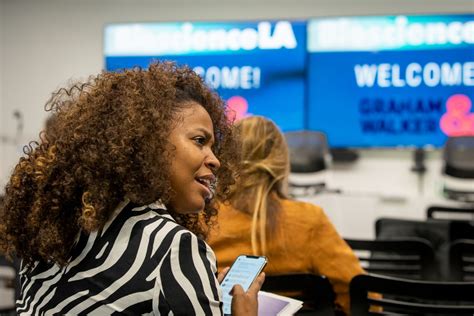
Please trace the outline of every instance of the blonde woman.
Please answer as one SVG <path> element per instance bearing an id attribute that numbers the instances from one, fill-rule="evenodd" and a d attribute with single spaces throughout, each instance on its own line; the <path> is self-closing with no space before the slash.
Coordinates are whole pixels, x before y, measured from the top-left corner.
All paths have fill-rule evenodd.
<path id="1" fill-rule="evenodd" d="M 268 264 L 265 270 L 267 275 L 302 272 L 324 275 L 330 280 L 336 295 L 335 308 L 349 315 L 349 283 L 353 276 L 364 272 L 352 251 L 338 233 L 321 208 L 312 204 L 289 199 L 286 192 L 289 169 L 289 157 L 287 144 L 284 137 L 278 128 L 272 121 L 260 116 L 252 116 L 241 120 L 235 125 L 241 137 L 242 155 L 238 168 L 240 176 L 237 182 L 231 189 L 229 202 L 219 204 L 218 225 L 210 235 L 209 242 L 221 267 L 229 266 L 237 255 L 242 254 L 264 255 L 268 257 Z"/>

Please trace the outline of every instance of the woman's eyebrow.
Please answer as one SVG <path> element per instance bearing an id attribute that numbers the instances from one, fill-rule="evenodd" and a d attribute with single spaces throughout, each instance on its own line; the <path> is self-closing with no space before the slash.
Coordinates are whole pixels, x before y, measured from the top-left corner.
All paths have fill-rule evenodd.
<path id="1" fill-rule="evenodd" d="M 211 141 L 213 144 L 214 142 L 214 135 L 207 130 L 207 129 L 202 127 L 198 127 L 197 130 L 203 133 L 205 137 Z"/>

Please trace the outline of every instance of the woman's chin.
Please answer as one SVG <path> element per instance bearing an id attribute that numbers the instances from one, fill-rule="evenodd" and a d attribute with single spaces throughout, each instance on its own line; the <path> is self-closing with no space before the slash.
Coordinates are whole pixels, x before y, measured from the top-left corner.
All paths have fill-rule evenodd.
<path id="1" fill-rule="evenodd" d="M 176 213 L 183 214 L 197 214 L 205 210 L 205 204 L 204 202 L 200 205 L 194 205 L 184 206 L 177 208 L 173 208 Z"/>

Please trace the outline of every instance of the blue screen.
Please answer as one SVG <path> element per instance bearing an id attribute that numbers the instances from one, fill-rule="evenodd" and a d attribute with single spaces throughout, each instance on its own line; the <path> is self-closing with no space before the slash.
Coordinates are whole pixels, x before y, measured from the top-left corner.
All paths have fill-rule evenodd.
<path id="1" fill-rule="evenodd" d="M 237 119 L 250 115 L 262 115 L 270 118 L 284 131 L 304 129 L 306 50 L 306 23 L 295 21 L 262 21 L 258 22 L 202 23 L 164 23 L 112 24 L 105 28 L 105 70 L 114 70 L 136 66 L 147 67 L 153 59 L 172 60 L 189 66 L 202 76 L 208 85 L 213 89 L 225 100 Z"/>
<path id="2" fill-rule="evenodd" d="M 315 19 L 308 22 L 308 106 L 307 121 L 309 129 L 322 131 L 326 134 L 331 147 L 355 147 L 442 146 L 448 136 L 474 135 L 474 114 L 471 107 L 474 96 L 474 15 L 454 15 L 450 16 L 398 16 Z"/>

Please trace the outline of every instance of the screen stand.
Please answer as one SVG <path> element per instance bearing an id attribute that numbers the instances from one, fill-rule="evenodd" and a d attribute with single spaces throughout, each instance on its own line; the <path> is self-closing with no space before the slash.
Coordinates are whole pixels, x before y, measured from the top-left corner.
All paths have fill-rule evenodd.
<path id="1" fill-rule="evenodd" d="M 426 153 L 424 149 L 422 148 L 416 148 L 413 153 L 413 165 L 411 169 L 411 171 L 416 173 L 417 175 L 418 189 L 419 194 L 423 194 L 423 181 L 424 175 L 426 171 L 426 167 L 425 163 Z"/>

